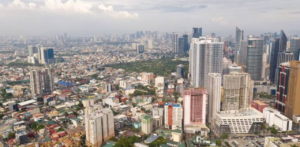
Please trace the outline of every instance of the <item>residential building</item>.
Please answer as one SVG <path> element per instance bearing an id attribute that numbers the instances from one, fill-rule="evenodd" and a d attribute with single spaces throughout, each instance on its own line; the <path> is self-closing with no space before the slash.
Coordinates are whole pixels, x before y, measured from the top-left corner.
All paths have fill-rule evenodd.
<path id="1" fill-rule="evenodd" d="M 149 73 L 143 72 L 142 75 L 142 81 L 144 81 L 148 83 L 149 84 L 153 83 L 154 81 L 154 74 L 153 73 Z"/>
<path id="2" fill-rule="evenodd" d="M 265 140 L 264 147 L 289 147 L 296 146 L 296 147 L 300 146 L 300 142 L 299 144 L 298 139 L 294 138 L 290 136 L 286 137 L 280 137 L 282 138 L 276 137 L 265 137 Z"/>
<path id="3" fill-rule="evenodd" d="M 220 107 L 221 101 L 221 90 L 222 78 L 221 74 L 217 73 L 209 73 L 209 80 L 208 84 L 209 84 L 207 91 L 208 89 L 208 118 L 210 123 L 214 124 L 216 117 L 216 113 L 220 111 L 221 109 L 221 105 Z"/>
<path id="4" fill-rule="evenodd" d="M 222 73 L 222 69 L 223 53 L 224 43 L 222 42 L 216 42 L 216 38 L 211 38 L 202 37 L 198 38 L 192 38 L 191 46 L 190 48 L 189 67 L 191 75 L 191 83 L 194 88 L 201 87 L 207 88 L 208 84 L 208 73 Z"/>
<path id="5" fill-rule="evenodd" d="M 177 33 L 173 33 L 173 53 L 178 54 L 179 52 L 179 44 L 178 43 L 179 39 L 179 35 Z"/>
<path id="6" fill-rule="evenodd" d="M 258 38 L 253 36 L 249 36 L 248 38 L 247 55 L 247 59 L 246 63 L 247 71 L 251 76 L 251 79 L 256 80 L 261 80 L 262 76 L 261 77 L 262 72 L 263 52 L 263 38 Z"/>
<path id="7" fill-rule="evenodd" d="M 146 115 L 142 118 L 141 122 L 142 122 L 141 130 L 144 134 L 148 135 L 152 133 L 153 129 L 153 120 L 152 116 L 148 115 Z"/>
<path id="8" fill-rule="evenodd" d="M 180 104 L 166 103 L 164 107 L 165 114 L 164 116 L 165 120 L 164 118 L 165 126 L 167 128 L 178 127 L 182 128 L 183 112 L 182 106 Z"/>
<path id="9" fill-rule="evenodd" d="M 290 72 L 289 77 L 288 92 L 287 99 L 285 105 L 285 114 L 288 118 L 292 119 L 293 117 L 293 115 L 297 115 L 300 114 L 300 107 L 296 106 L 299 104 L 300 104 L 300 67 L 300 61 L 291 61 L 290 64 Z"/>
<path id="10" fill-rule="evenodd" d="M 145 48 L 144 45 L 140 44 L 137 44 L 136 47 L 137 53 L 140 54 L 144 53 Z"/>
<path id="11" fill-rule="evenodd" d="M 254 83 L 251 79 L 249 74 L 247 73 L 231 73 L 223 76 L 223 95 L 222 102 L 223 100 L 222 107 L 222 111 L 233 110 L 238 110 L 244 108 L 250 107 L 251 102 L 253 98 L 253 89 Z"/>
<path id="12" fill-rule="evenodd" d="M 284 114 L 285 113 L 286 103 L 288 96 L 288 89 L 290 73 L 290 63 L 288 62 L 284 63 L 281 63 L 278 70 L 277 79 L 278 79 L 277 84 L 277 89 L 275 103 L 275 109 L 276 109 L 282 113 Z"/>
<path id="13" fill-rule="evenodd" d="M 259 132 L 264 121 L 263 114 L 254 108 L 250 107 L 238 110 L 224 111 L 217 112 L 216 117 L 216 126 L 215 124 L 216 129 L 219 133 L 220 134 L 224 133 L 231 134 L 254 134 L 255 132 Z"/>
<path id="14" fill-rule="evenodd" d="M 271 127 L 274 126 L 276 128 L 281 130 L 282 131 L 292 131 L 292 127 L 293 123 L 292 120 L 281 114 L 280 111 L 277 110 L 269 107 L 267 107 L 263 110 L 263 114 L 267 124 Z"/>
<path id="15" fill-rule="evenodd" d="M 42 78 L 41 71 L 39 70 L 31 70 L 30 73 L 30 80 L 31 92 L 32 96 L 41 95 L 43 95 Z"/>
<path id="16" fill-rule="evenodd" d="M 31 56 L 32 56 L 36 53 L 38 53 L 38 48 L 34 46 L 28 46 L 28 55 Z"/>
<path id="17" fill-rule="evenodd" d="M 184 106 L 184 125 L 192 125 L 205 124 L 206 122 L 206 111 L 207 95 L 207 91 L 208 90 L 199 88 L 200 89 L 193 89 L 185 90 L 184 93 L 183 108 Z"/>
<path id="18" fill-rule="evenodd" d="M 293 53 L 286 51 L 280 51 L 279 53 L 278 51 L 277 63 L 277 67 L 275 71 L 276 72 L 275 75 L 275 79 L 274 84 L 276 85 L 278 84 L 279 68 L 280 64 L 283 63 L 288 62 L 294 60 Z"/>
<path id="19" fill-rule="evenodd" d="M 241 42 L 243 39 L 243 30 L 242 30 L 238 27 L 236 27 L 236 31 L 235 46 L 235 58 L 234 63 L 235 61 L 238 65 L 240 62 L 240 57 L 239 53 L 241 49 Z"/>
<path id="20" fill-rule="evenodd" d="M 103 108 L 96 106 L 98 105 L 92 105 L 94 106 L 90 106 L 85 109 L 85 123 L 86 137 L 86 141 L 87 145 L 94 147 L 98 147 L 102 145 L 106 142 L 111 138 L 115 136 L 114 127 L 114 117 L 113 113 L 111 109 L 107 108 L 101 109 Z"/>

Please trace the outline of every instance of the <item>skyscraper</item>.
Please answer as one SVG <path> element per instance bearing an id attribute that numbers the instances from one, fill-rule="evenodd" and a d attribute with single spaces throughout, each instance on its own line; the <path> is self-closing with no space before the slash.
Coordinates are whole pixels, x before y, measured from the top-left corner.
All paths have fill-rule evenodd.
<path id="1" fill-rule="evenodd" d="M 36 53 L 38 53 L 38 48 L 34 46 L 28 46 L 28 55 L 31 56 L 32 56 Z"/>
<path id="2" fill-rule="evenodd" d="M 183 102 L 184 112 L 184 125 L 194 125 L 205 124 L 206 122 L 206 108 L 207 94 L 207 90 L 205 89 L 190 89 L 184 91 L 184 98 Z"/>
<path id="3" fill-rule="evenodd" d="M 241 48 L 239 47 L 241 47 L 241 43 L 243 36 L 243 31 L 238 27 L 236 27 L 236 32 L 235 47 L 235 58 L 234 63 L 235 61 L 238 65 L 239 63 L 240 58 L 239 56 L 239 52 Z"/>
<path id="4" fill-rule="evenodd" d="M 262 69 L 263 49 L 263 40 L 262 38 L 258 38 L 251 36 L 248 37 L 247 50 L 247 59 L 246 63 L 247 67 L 247 72 L 251 75 L 251 79 L 256 80 L 261 80 Z"/>
<path id="5" fill-rule="evenodd" d="M 209 73 L 208 78 L 209 76 L 209 80 L 208 85 L 209 85 L 207 91 L 208 89 L 208 118 L 210 123 L 214 124 L 215 122 L 216 117 L 216 113 L 220 111 L 221 109 L 221 105 L 220 107 L 221 101 L 221 77 L 222 79 L 221 74 L 217 73 Z"/>
<path id="6" fill-rule="evenodd" d="M 54 88 L 54 84 L 53 73 L 54 73 L 53 69 L 49 68 L 45 68 L 45 70 L 44 68 L 42 72 L 43 78 L 43 84 L 44 92 L 48 94 L 51 94 L 53 92 Z"/>
<path id="7" fill-rule="evenodd" d="M 289 79 L 290 71 L 290 63 L 288 62 L 284 63 L 282 63 L 280 64 L 277 72 L 278 72 L 278 80 L 276 97 L 275 102 L 275 109 L 276 109 L 282 113 L 284 114 L 285 112 L 285 104 L 287 99 Z"/>
<path id="8" fill-rule="evenodd" d="M 114 129 L 114 116 L 112 111 L 108 108 L 100 109 L 102 108 L 94 108 L 98 106 L 97 105 L 95 106 L 89 106 L 85 111 L 85 120 L 86 140 L 86 144 L 93 147 L 98 147 L 102 145 L 111 138 L 115 136 Z"/>
<path id="9" fill-rule="evenodd" d="M 285 105 L 285 114 L 288 118 L 293 119 L 293 115 L 298 114 L 300 114 L 300 107 L 298 106 L 300 103 L 300 65 L 300 61 L 291 61 L 290 64 L 290 72 L 289 77 L 288 90 L 287 99 Z"/>
<path id="10" fill-rule="evenodd" d="M 41 71 L 39 70 L 31 70 L 30 73 L 30 79 L 31 93 L 33 97 L 36 96 L 44 95 L 43 94 L 42 79 Z"/>
<path id="11" fill-rule="evenodd" d="M 184 34 L 186 35 L 183 35 L 182 37 L 184 41 L 184 54 L 188 54 L 187 53 L 189 50 L 188 35 Z"/>
<path id="12" fill-rule="evenodd" d="M 176 127 L 180 127 L 180 128 L 182 127 L 183 111 L 183 110 L 180 104 L 166 103 L 164 108 L 165 113 L 164 118 L 165 116 L 165 124 L 166 128 L 172 128 L 173 126 Z"/>
<path id="13" fill-rule="evenodd" d="M 54 88 L 54 82 L 53 73 L 53 69 L 49 68 L 44 68 L 46 69 L 38 70 L 31 70 L 30 73 L 30 78 L 31 92 L 32 96 L 41 96 L 45 94 L 50 94 L 53 92 Z"/>
<path id="14" fill-rule="evenodd" d="M 55 62 L 54 57 L 54 52 L 53 48 L 42 47 L 40 50 L 41 52 L 39 53 L 41 58 L 40 59 L 40 63 L 43 64 L 51 64 Z"/>
<path id="15" fill-rule="evenodd" d="M 272 50 L 271 55 L 270 72 L 270 81 L 274 83 L 275 83 L 276 75 L 276 70 L 278 67 L 280 63 L 278 65 L 278 52 L 282 51 L 286 51 L 287 43 L 287 38 L 283 30 L 281 30 L 281 37 L 276 39 L 272 41 Z"/>
<path id="16" fill-rule="evenodd" d="M 173 33 L 173 53 L 178 54 L 179 52 L 179 48 L 178 50 L 179 44 L 178 45 L 179 38 L 177 37 L 179 37 L 177 33 Z"/>
<path id="17" fill-rule="evenodd" d="M 176 77 L 179 78 L 184 78 L 184 65 L 182 64 L 178 64 L 180 65 L 177 65 L 176 73 Z"/>
<path id="18" fill-rule="evenodd" d="M 137 44 L 136 47 L 137 53 L 140 54 L 144 53 L 144 45 L 141 44 Z"/>
<path id="19" fill-rule="evenodd" d="M 279 71 L 279 67 L 281 63 L 286 63 L 284 62 L 292 61 L 294 59 L 293 54 L 293 53 L 285 51 L 280 51 L 279 53 L 278 51 L 277 63 L 277 67 L 275 71 L 276 72 L 275 75 L 275 79 L 274 84 L 277 85 L 279 79 L 278 78 L 278 74 L 280 73 Z"/>
<path id="20" fill-rule="evenodd" d="M 192 38 L 198 38 L 202 36 L 202 28 L 193 28 L 193 33 Z"/>
<path id="21" fill-rule="evenodd" d="M 178 53 L 182 55 L 184 55 L 185 54 L 184 49 L 184 38 L 180 37 L 178 40 Z"/>
<path id="22" fill-rule="evenodd" d="M 294 60 L 299 61 L 299 57 L 300 43 L 300 38 L 292 37 L 290 40 L 290 51 L 292 52 L 294 56 Z"/>
<path id="23" fill-rule="evenodd" d="M 222 73 L 223 49 L 224 45 L 224 43 L 222 42 L 216 42 L 216 38 L 211 38 L 202 37 L 198 38 L 192 38 L 192 40 L 190 50 L 189 67 L 191 75 L 191 83 L 195 88 L 200 87 L 208 88 L 207 87 L 208 77 L 208 73 Z"/>
<path id="24" fill-rule="evenodd" d="M 223 76 L 223 98 L 222 109 L 223 111 L 232 110 L 238 110 L 240 109 L 249 107 L 253 98 L 253 89 L 254 83 L 251 79 L 250 75 L 247 73 L 231 73 Z"/>

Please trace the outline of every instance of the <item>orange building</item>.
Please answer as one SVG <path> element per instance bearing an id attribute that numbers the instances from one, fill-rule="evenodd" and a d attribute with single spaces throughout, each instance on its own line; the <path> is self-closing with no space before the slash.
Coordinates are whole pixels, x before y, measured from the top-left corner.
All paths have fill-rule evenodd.
<path id="1" fill-rule="evenodd" d="M 288 97 L 286 103 L 285 114 L 288 118 L 293 119 L 293 115 L 295 115 L 300 114 L 300 107 L 298 106 L 296 106 L 300 104 L 300 61 L 290 61 L 290 71 L 288 87 Z"/>

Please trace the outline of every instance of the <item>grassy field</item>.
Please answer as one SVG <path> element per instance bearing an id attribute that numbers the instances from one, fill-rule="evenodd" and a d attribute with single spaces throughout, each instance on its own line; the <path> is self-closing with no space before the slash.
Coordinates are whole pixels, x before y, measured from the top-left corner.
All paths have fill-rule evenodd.
<path id="1" fill-rule="evenodd" d="M 137 62 L 124 63 L 111 65 L 107 65 L 107 67 L 112 67 L 118 69 L 123 69 L 127 72 L 139 72 L 137 73 L 146 72 L 152 72 L 156 75 L 163 76 L 167 77 L 168 76 L 172 73 L 170 72 L 176 72 L 176 66 L 183 63 L 185 72 L 186 74 L 188 70 L 189 61 L 184 61 L 176 60 L 174 61 L 170 58 L 164 58 L 166 59 L 153 60 Z"/>

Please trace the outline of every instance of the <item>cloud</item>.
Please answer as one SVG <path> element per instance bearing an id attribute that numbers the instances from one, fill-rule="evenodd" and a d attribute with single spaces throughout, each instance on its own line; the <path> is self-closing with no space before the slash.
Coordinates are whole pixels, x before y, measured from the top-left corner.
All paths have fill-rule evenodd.
<path id="1" fill-rule="evenodd" d="M 219 16 L 221 17 L 214 17 L 210 20 L 213 22 L 220 23 L 218 24 L 225 25 L 229 25 L 229 22 L 226 20 L 224 20 L 223 16 Z"/>
<path id="2" fill-rule="evenodd" d="M 111 15 L 120 17 L 133 18 L 138 18 L 139 16 L 139 14 L 137 13 L 130 13 L 127 11 L 115 11 L 113 7 L 113 6 L 110 5 L 106 6 L 103 4 L 102 4 L 98 6 L 99 9 L 105 13 L 111 14 Z"/>
<path id="3" fill-rule="evenodd" d="M 290 12 L 290 14 L 300 14 L 300 11 L 293 11 L 295 12 Z"/>
<path id="4" fill-rule="evenodd" d="M 93 6 L 92 4 L 81 0 L 68 0 L 65 2 L 60 1 L 62 0 L 45 0 L 45 4 L 44 6 L 46 9 L 55 11 L 59 10 L 69 12 L 71 11 L 81 13 L 93 13 L 91 9 Z"/>
<path id="5" fill-rule="evenodd" d="M 12 9 L 34 9 L 36 8 L 36 4 L 34 3 L 29 3 L 27 4 L 23 2 L 20 0 L 14 0 L 14 1 L 9 4 L 8 4 L 7 8 Z"/>

